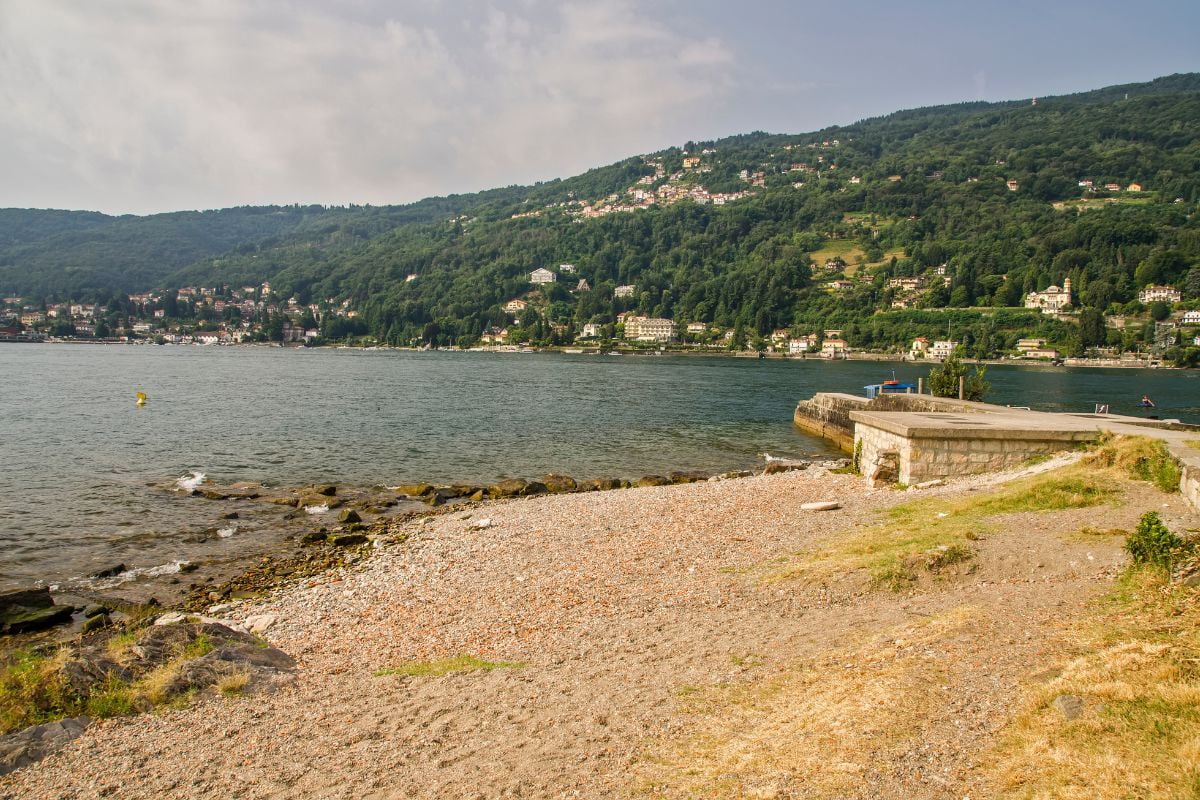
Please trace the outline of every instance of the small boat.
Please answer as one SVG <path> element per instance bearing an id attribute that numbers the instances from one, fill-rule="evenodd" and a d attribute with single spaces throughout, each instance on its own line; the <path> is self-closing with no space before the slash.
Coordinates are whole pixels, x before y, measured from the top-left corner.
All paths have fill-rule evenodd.
<path id="1" fill-rule="evenodd" d="M 911 393 L 915 393 L 918 389 L 917 385 L 906 383 L 902 383 L 896 379 L 893 370 L 893 376 L 891 380 L 886 380 L 879 384 L 874 384 L 865 386 L 867 397 L 872 399 L 882 394 L 894 393 L 898 394 Z"/>

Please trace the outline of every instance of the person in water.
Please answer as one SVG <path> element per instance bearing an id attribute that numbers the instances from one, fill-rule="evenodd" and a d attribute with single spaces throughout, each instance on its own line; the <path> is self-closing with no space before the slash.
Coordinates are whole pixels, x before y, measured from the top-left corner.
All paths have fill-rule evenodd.
<path id="1" fill-rule="evenodd" d="M 1155 405 L 1148 395 L 1144 394 L 1140 402 L 1141 408 L 1154 408 Z"/>

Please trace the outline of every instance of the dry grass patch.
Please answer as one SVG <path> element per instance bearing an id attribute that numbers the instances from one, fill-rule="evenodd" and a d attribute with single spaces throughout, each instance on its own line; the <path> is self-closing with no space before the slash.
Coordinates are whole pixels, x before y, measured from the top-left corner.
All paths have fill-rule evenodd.
<path id="1" fill-rule="evenodd" d="M 1078 645 L 1082 653 L 1053 680 L 1030 690 L 1024 709 L 984 765 L 1006 798 L 1200 798 L 1200 590 L 1167 583 L 1165 571 L 1149 568 L 1131 571 L 1100 608 L 1098 617 L 1080 628 Z"/>
<path id="2" fill-rule="evenodd" d="M 911 584 L 923 573 L 936 573 L 949 566 L 969 560 L 974 555 L 970 543 L 994 530 L 990 518 L 1002 514 L 1022 512 L 1047 512 L 1088 507 L 1115 502 L 1120 494 L 1112 482 L 1101 476 L 1075 466 L 1018 481 L 991 492 L 960 499 L 933 498 L 900 504 L 884 512 L 880 524 L 862 527 L 836 536 L 825 548 L 788 559 L 782 567 L 768 567 L 764 582 L 798 579 L 826 579 L 831 576 L 857 570 L 867 570 L 877 585 L 897 590 Z"/>
<path id="3" fill-rule="evenodd" d="M 522 662 L 487 661 L 468 655 L 460 655 L 431 661 L 412 661 L 393 667 L 378 670 L 374 676 L 440 677 L 454 673 L 476 671 L 489 671 L 497 669 L 519 669 L 525 666 Z"/>
<path id="4" fill-rule="evenodd" d="M 856 645 L 824 653 L 813 660 L 752 684 L 705 688 L 689 687 L 676 693 L 683 710 L 695 718 L 689 733 L 654 749 L 635 769 L 642 793 L 657 797 L 786 797 L 802 787 L 804 797 L 837 797 L 861 794 L 865 780 L 878 776 L 891 757 L 911 747 L 942 702 L 941 687 L 947 682 L 950 665 L 932 655 L 940 641 L 959 634 L 971 625 L 976 612 L 966 607 L 933 618 L 883 631 Z"/>
<path id="5" fill-rule="evenodd" d="M 1115 468 L 1135 479 L 1150 482 L 1163 492 L 1170 493 L 1178 491 L 1181 475 L 1179 464 L 1169 451 L 1163 440 L 1141 437 L 1121 436 L 1102 440 L 1085 459 L 1086 464 L 1102 468 Z"/>

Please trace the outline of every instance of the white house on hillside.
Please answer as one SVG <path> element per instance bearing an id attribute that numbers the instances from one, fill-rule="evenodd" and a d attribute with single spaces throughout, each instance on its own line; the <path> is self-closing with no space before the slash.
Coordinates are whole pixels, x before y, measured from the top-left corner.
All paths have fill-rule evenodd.
<path id="1" fill-rule="evenodd" d="M 1181 299 L 1181 292 L 1177 289 L 1171 286 L 1150 284 L 1146 286 L 1139 294 L 1139 300 L 1143 303 L 1148 303 L 1158 301 L 1170 303 L 1179 302 Z"/>
<path id="2" fill-rule="evenodd" d="M 616 287 L 614 291 L 614 297 L 620 298 L 633 296 L 636 287 L 632 285 L 622 285 Z"/>
<path id="3" fill-rule="evenodd" d="M 543 284 L 554 283 L 557 277 L 555 273 L 545 268 L 538 268 L 530 273 L 530 282 L 536 284 Z"/>
<path id="4" fill-rule="evenodd" d="M 933 343 L 929 350 L 929 355 L 934 358 L 941 359 L 945 359 L 952 355 L 959 342 L 948 340 L 938 340 Z"/>

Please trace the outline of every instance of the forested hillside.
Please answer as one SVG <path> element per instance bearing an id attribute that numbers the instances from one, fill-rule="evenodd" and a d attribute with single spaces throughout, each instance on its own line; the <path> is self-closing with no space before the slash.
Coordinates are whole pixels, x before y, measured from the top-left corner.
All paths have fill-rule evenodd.
<path id="1" fill-rule="evenodd" d="M 1026 293 L 1072 279 L 1074 306 L 1108 314 L 1135 313 L 1138 291 L 1148 284 L 1176 285 L 1188 300 L 1200 298 L 1200 124 L 1200 75 L 1190 74 L 1062 97 L 917 109 L 801 135 L 751 134 L 672 148 L 559 181 L 383 208 L 250 208 L 133 218 L 56 212 L 0 212 L 0 291 L 63 300 L 94 291 L 251 284 L 270 279 L 276 293 L 305 304 L 350 301 L 354 322 L 329 318 L 326 334 L 364 332 L 398 344 L 424 338 L 442 344 L 474 342 L 487 330 L 515 322 L 500 306 L 522 296 L 529 305 L 516 321 L 532 340 L 572 338 L 585 323 L 611 324 L 621 310 L 761 334 L 777 328 L 848 327 L 852 344 L 890 343 L 921 329 L 921 313 L 950 308 L 975 339 L 1034 326 L 1059 342 L 1072 335 L 1066 322 L 1014 310 L 997 314 L 983 309 L 1022 306 Z M 529 282 L 529 270 L 572 263 L 577 271 L 536 289 Z M 614 298 L 616 286 L 634 286 L 632 298 Z M 1100 328 L 1084 346 L 1113 339 Z M 900 287 L 896 278 L 919 278 Z"/>

